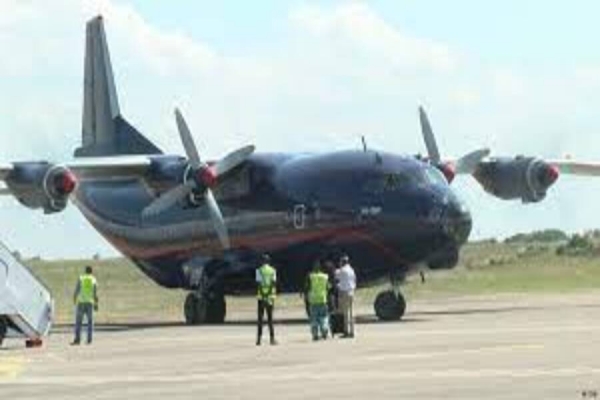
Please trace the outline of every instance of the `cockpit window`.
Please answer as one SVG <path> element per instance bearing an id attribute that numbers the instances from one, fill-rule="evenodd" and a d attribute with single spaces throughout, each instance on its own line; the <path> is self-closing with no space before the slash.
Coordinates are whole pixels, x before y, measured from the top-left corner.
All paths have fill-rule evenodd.
<path id="1" fill-rule="evenodd" d="M 369 193 L 373 193 L 377 194 L 382 193 L 396 191 L 406 187 L 412 184 L 416 184 L 419 180 L 418 177 L 402 172 L 395 172 L 393 173 L 387 173 L 373 177 L 367 180 L 364 185 L 364 190 Z"/>
<path id="2" fill-rule="evenodd" d="M 446 185 L 447 181 L 445 177 L 442 173 L 438 168 L 432 166 L 428 166 L 425 170 L 425 176 L 429 184 L 438 185 Z"/>
<path id="3" fill-rule="evenodd" d="M 388 173 L 383 174 L 372 177 L 365 182 L 363 189 L 368 193 L 379 194 L 389 192 L 397 191 L 412 185 L 448 185 L 443 173 L 433 166 L 428 166 L 423 169 L 418 169 L 408 172 L 407 171 Z"/>

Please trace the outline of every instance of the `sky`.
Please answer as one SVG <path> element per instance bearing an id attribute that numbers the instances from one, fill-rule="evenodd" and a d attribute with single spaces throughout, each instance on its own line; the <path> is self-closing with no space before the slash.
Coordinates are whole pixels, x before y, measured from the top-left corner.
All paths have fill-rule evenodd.
<path id="1" fill-rule="evenodd" d="M 245 143 L 254 143 L 260 151 L 327 151 L 360 147 L 360 136 L 364 134 L 370 148 L 413 154 L 425 152 L 419 129 L 417 108 L 421 103 L 428 111 L 443 155 L 452 158 L 487 145 L 496 156 L 520 154 L 553 158 L 565 157 L 600 161 L 600 53 L 594 40 L 600 36 L 600 3 L 593 1 L 552 2 L 532 0 L 505 0 L 501 2 L 422 0 L 327 1 L 271 0 L 240 1 L 52 0 L 0 0 L 0 161 L 48 159 L 54 161 L 68 161 L 80 141 L 85 21 L 99 13 L 104 16 L 122 114 L 165 152 L 182 154 L 173 116 L 173 107 L 181 107 L 205 158 L 215 158 Z M 526 205 L 498 200 L 486 194 L 470 177 L 459 177 L 453 185 L 470 207 L 474 218 L 473 238 L 499 237 L 544 228 L 557 228 L 572 232 L 600 227 L 600 180 L 562 176 L 542 203 Z M 27 255 L 49 258 L 86 257 L 97 253 L 107 256 L 117 254 L 71 205 L 64 213 L 50 216 L 23 208 L 10 198 L 1 198 L 0 209 L 4 228 L 0 240 Z"/>

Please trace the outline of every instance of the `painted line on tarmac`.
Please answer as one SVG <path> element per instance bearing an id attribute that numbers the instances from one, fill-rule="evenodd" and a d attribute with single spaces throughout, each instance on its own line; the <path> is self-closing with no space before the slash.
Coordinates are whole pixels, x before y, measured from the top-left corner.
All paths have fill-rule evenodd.
<path id="1" fill-rule="evenodd" d="M 514 379 L 551 378 L 556 379 L 590 377 L 600 377 L 600 368 L 588 367 L 574 367 L 549 369 L 540 368 L 506 369 L 455 368 L 439 370 L 424 369 L 401 371 L 390 369 L 365 370 L 355 371 L 350 378 L 339 371 L 321 371 L 317 374 L 310 368 L 299 371 L 293 369 L 282 373 L 271 370 L 268 374 L 263 371 L 256 371 L 206 372 L 195 374 L 181 374 L 170 376 L 152 374 L 142 375 L 109 376 L 103 377 L 89 375 L 73 377 L 62 376 L 31 378 L 20 378 L 8 383 L 12 386 L 52 386 L 83 387 L 91 385 L 116 385 L 125 384 L 154 385 L 188 383 L 210 385 L 218 381 L 220 386 L 227 383 L 238 384 L 241 378 L 250 380 L 254 382 L 291 381 L 307 381 L 334 382 L 350 379 L 356 383 L 360 381 L 371 382 L 386 380 L 410 379 L 414 380 L 447 379 L 507 378 Z"/>

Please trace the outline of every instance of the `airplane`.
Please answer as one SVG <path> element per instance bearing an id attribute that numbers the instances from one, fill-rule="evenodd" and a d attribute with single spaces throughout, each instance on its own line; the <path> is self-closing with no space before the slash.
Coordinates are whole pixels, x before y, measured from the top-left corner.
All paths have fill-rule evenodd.
<path id="1" fill-rule="evenodd" d="M 458 262 L 460 249 L 468 240 L 472 226 L 471 214 L 465 203 L 457 196 L 451 184 L 457 174 L 472 175 L 492 196 L 531 203 L 542 201 L 561 173 L 594 176 L 600 175 L 600 164 L 567 160 L 548 161 L 533 157 L 491 158 L 489 149 L 479 149 L 455 160 L 442 159 L 427 115 L 422 107 L 418 110 L 428 156 L 401 155 L 366 148 L 315 154 L 293 153 L 258 153 L 252 145 L 243 146 L 220 159 L 208 161 L 201 158 L 188 125 L 179 109 L 174 114 L 186 157 L 164 153 L 122 116 L 118 101 L 102 16 L 88 20 L 86 31 L 82 133 L 82 143 L 71 162 L 23 161 L 0 165 L 0 178 L 7 186 L 1 192 L 16 197 L 24 206 L 50 213 L 61 212 L 71 200 L 92 226 L 109 242 L 159 286 L 189 290 L 183 307 L 186 324 L 222 323 L 226 316 L 226 296 L 255 294 L 254 272 L 263 253 L 269 253 L 278 271 L 278 291 L 286 293 L 302 292 L 304 281 L 315 260 L 348 254 L 355 269 L 360 287 L 387 280 L 393 285 L 376 296 L 373 309 L 380 320 L 400 320 L 407 307 L 399 286 L 407 275 L 427 268 L 434 270 L 454 268 Z"/>

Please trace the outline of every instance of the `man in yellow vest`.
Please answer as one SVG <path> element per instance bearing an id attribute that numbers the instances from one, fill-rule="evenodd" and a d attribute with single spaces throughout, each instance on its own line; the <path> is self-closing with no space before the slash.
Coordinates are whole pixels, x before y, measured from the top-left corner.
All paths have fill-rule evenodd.
<path id="1" fill-rule="evenodd" d="M 262 264 L 256 271 L 258 309 L 257 328 L 257 337 L 256 344 L 258 347 L 261 343 L 264 317 L 266 311 L 270 337 L 270 345 L 276 345 L 276 343 L 273 322 L 273 316 L 274 304 L 276 296 L 276 287 L 277 277 L 276 270 L 270 264 L 270 257 L 267 253 L 262 256 Z"/>
<path id="2" fill-rule="evenodd" d="M 327 339 L 329 332 L 328 303 L 328 293 L 330 286 L 329 277 L 322 269 L 320 262 L 316 262 L 313 271 L 309 274 L 306 291 L 310 308 L 310 316 L 311 330 L 313 341 L 323 340 Z"/>
<path id="3" fill-rule="evenodd" d="M 94 311 L 97 311 L 98 304 L 97 287 L 97 283 L 96 279 L 93 275 L 91 266 L 85 266 L 85 273 L 79 277 L 74 294 L 74 302 L 76 306 L 75 338 L 71 345 L 79 345 L 81 338 L 81 330 L 84 316 L 86 317 L 87 323 L 87 342 L 89 345 L 92 341 L 94 322 Z"/>

